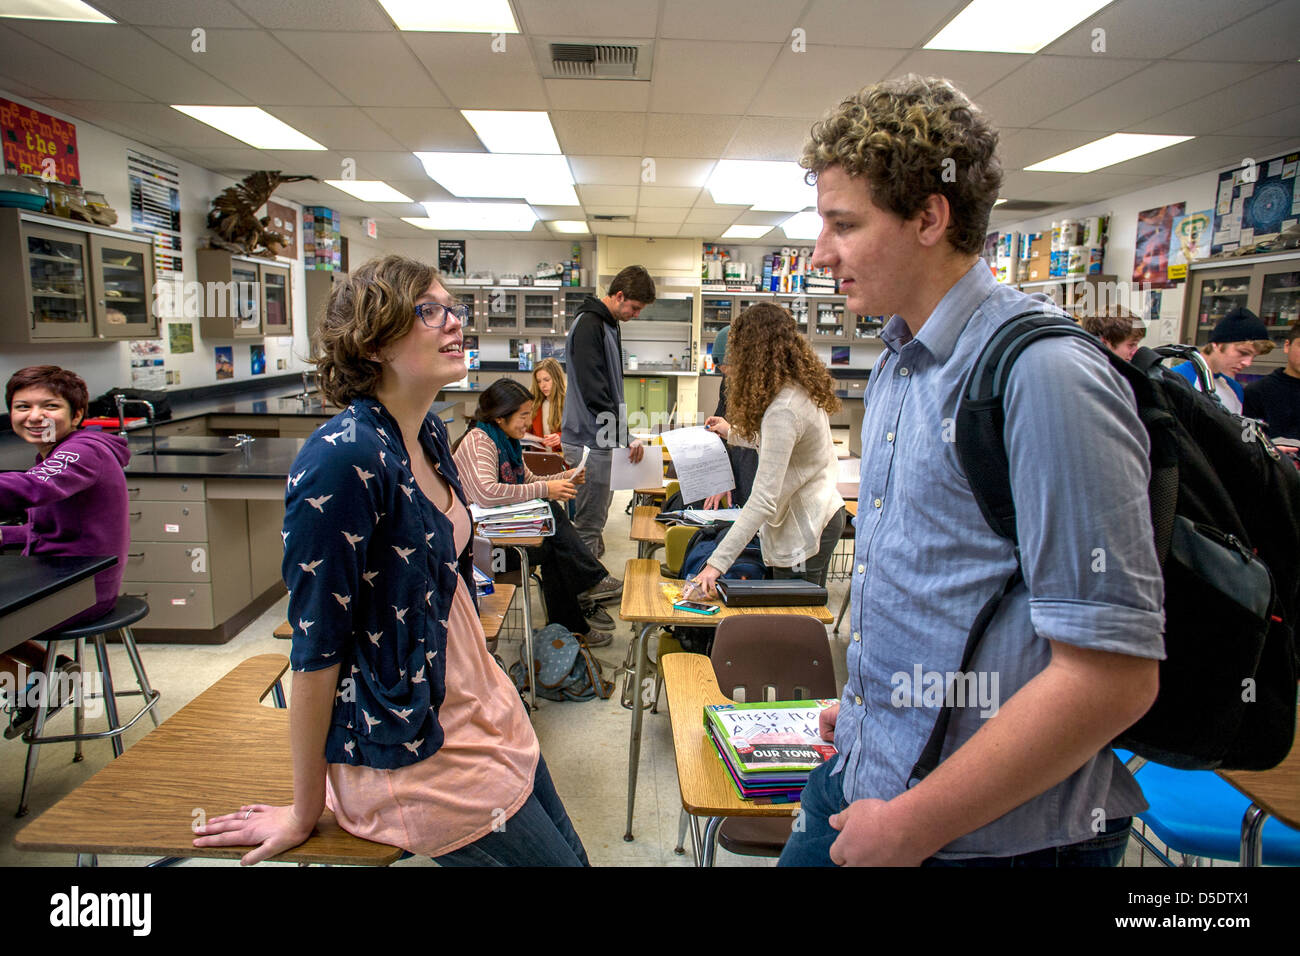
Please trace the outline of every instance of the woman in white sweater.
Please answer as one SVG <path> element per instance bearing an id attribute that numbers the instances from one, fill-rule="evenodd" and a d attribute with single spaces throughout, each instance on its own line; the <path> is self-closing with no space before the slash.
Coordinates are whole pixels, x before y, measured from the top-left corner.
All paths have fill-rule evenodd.
<path id="1" fill-rule="evenodd" d="M 824 587 L 829 560 L 846 522 L 844 503 L 836 488 L 838 466 L 828 416 L 841 408 L 830 375 L 797 328 L 789 311 L 765 302 L 745 310 L 732 324 L 728 345 L 729 382 L 728 411 L 731 421 L 713 415 L 705 425 L 729 443 L 758 448 L 758 465 L 751 493 L 739 516 L 694 580 L 707 596 L 714 596 L 714 584 L 758 532 L 764 561 L 778 578 L 801 578 Z"/>

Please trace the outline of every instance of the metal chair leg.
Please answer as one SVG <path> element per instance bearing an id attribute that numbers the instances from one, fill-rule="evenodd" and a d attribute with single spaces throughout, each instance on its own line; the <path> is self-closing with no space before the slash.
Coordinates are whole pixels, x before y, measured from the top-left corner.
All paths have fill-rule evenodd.
<path id="1" fill-rule="evenodd" d="M 673 852 L 678 855 L 685 855 L 684 843 L 689 824 L 689 816 L 684 809 L 680 811 L 679 824 L 679 828 L 677 842 Z"/>
<path id="2" fill-rule="evenodd" d="M 1262 829 L 1270 814 L 1253 802 L 1248 807 L 1243 818 L 1241 830 L 1240 866 L 1245 867 L 1262 867 Z"/>
<path id="3" fill-rule="evenodd" d="M 101 675 L 102 691 L 109 730 L 117 730 L 121 727 L 118 716 L 113 683 L 107 649 L 105 635 L 101 633 L 94 636 L 95 647 Z M 120 734 L 112 734 L 111 739 L 115 758 L 122 755 L 124 748 Z"/>
<path id="4" fill-rule="evenodd" d="M 718 833 L 725 817 L 709 817 L 702 839 L 703 861 L 703 867 L 714 867 L 718 842 Z"/>
<path id="5" fill-rule="evenodd" d="M 34 725 L 28 736 L 40 737 L 47 716 L 49 704 L 49 689 L 52 679 L 57 641 L 48 641 L 43 667 L 46 691 L 41 694 L 37 704 Z M 28 811 L 27 803 L 31 783 L 34 778 L 39 756 L 39 744 L 29 742 L 25 765 L 24 777 L 16 817 L 24 817 Z"/>
<path id="6" fill-rule="evenodd" d="M 137 683 L 141 691 L 146 707 L 155 726 L 159 726 L 160 722 L 156 705 L 160 695 L 151 688 L 145 669 L 130 627 L 124 627 L 119 631 L 120 637 L 136 676 Z"/>
<path id="7" fill-rule="evenodd" d="M 79 637 L 73 640 L 74 648 L 74 661 L 77 666 L 80 677 L 77 685 L 76 694 L 73 704 L 74 734 L 79 738 L 84 729 L 84 705 L 86 692 L 84 674 L 81 670 L 82 658 L 82 641 Z M 84 758 L 83 751 L 83 742 L 80 738 L 74 742 L 74 755 L 73 762 L 82 762 Z"/>
<path id="8" fill-rule="evenodd" d="M 846 592 L 841 604 L 838 616 L 835 625 L 834 632 L 839 633 L 840 628 L 842 621 L 850 606 L 851 598 L 851 581 L 850 586 Z"/>

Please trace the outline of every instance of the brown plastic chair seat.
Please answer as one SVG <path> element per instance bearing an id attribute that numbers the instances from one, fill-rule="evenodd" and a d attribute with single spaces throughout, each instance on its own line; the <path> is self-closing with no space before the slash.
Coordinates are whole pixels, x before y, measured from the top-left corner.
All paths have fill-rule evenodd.
<path id="1" fill-rule="evenodd" d="M 753 817 L 730 817 L 721 825 L 717 837 L 719 846 L 734 854 L 748 856 L 779 857 L 792 831 L 793 818 Z"/>

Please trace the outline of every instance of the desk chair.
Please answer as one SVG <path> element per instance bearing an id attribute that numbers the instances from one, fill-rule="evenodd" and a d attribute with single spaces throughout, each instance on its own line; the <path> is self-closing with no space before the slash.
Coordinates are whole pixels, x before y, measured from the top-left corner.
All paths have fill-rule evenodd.
<path id="1" fill-rule="evenodd" d="M 812 618 L 776 614 L 722 620 L 717 629 L 710 657 L 720 690 L 733 700 L 747 701 L 821 699 L 838 697 L 831 650 L 825 627 Z M 768 857 L 779 856 L 792 830 L 789 818 L 728 817 L 719 825 L 711 820 L 705 835 L 712 833 L 717 844 L 737 855 Z M 679 829 L 679 840 L 674 852 L 683 853 L 684 827 Z M 716 851 L 704 854 L 710 864 Z"/>
<path id="2" fill-rule="evenodd" d="M 26 816 L 29 791 L 34 778 L 41 744 L 75 742 L 74 763 L 82 760 L 82 741 L 107 738 L 111 740 L 115 758 L 123 754 L 122 734 L 148 712 L 156 728 L 159 724 L 156 707 L 160 694 L 151 688 L 130 627 L 150 613 L 148 603 L 140 597 L 124 595 L 119 597 L 113 610 L 101 617 L 83 625 L 65 628 L 41 638 L 48 644 L 43 665 L 46 692 L 37 710 L 32 728 L 22 735 L 22 740 L 29 745 L 17 817 Z M 93 639 L 102 687 L 101 693 L 86 694 L 83 685 L 72 702 L 74 725 L 74 733 L 50 736 L 43 733 L 51 710 L 57 711 L 63 702 L 51 699 L 57 691 L 54 678 L 57 645 L 64 640 L 73 640 L 73 658 L 79 666 L 82 662 L 82 639 Z M 110 633 L 118 636 L 132 664 L 139 690 L 115 691 L 105 639 Z M 85 699 L 103 699 L 108 726 L 107 731 L 83 731 Z M 137 713 L 123 724 L 119 719 L 115 698 L 136 695 L 143 697 L 144 703 Z"/>
<path id="3" fill-rule="evenodd" d="M 526 451 L 523 455 L 525 466 L 534 474 L 540 477 L 547 477 L 567 470 L 569 466 L 561 454 L 550 452 Z"/>
<path id="4" fill-rule="evenodd" d="M 1135 774 L 1150 807 L 1138 816 L 1170 850 L 1182 854 L 1186 866 L 1189 859 L 1204 858 L 1234 861 L 1240 860 L 1242 821 L 1250 800 L 1212 771 L 1187 771 L 1147 762 Z M 1300 866 L 1300 832 L 1270 818 L 1263 829 L 1263 861 L 1265 865 Z M 1133 830 L 1132 836 L 1166 866 L 1177 866 L 1170 856 L 1156 847 L 1145 834 Z"/>

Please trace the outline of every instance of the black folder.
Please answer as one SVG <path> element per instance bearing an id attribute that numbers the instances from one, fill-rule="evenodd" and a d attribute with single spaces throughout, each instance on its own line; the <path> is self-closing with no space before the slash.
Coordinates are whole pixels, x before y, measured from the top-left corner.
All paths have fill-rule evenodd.
<path id="1" fill-rule="evenodd" d="M 827 589 L 802 579 L 756 580 L 732 579 L 721 578 L 715 583 L 723 604 L 732 607 L 762 607 L 819 606 L 828 603 Z"/>

